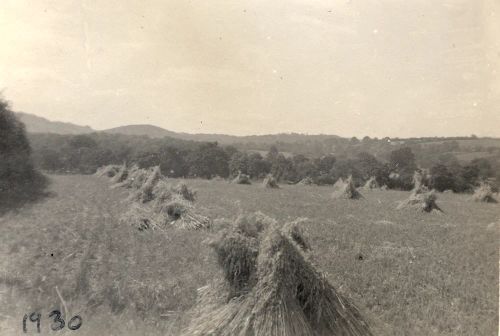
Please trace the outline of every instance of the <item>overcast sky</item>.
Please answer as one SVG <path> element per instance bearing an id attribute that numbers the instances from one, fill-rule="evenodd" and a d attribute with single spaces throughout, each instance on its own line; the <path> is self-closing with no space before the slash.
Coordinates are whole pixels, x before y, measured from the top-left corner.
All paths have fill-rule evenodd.
<path id="1" fill-rule="evenodd" d="M 170 130 L 197 133 L 223 133 L 239 135 L 289 132 L 337 134 L 343 136 L 424 136 L 479 135 L 500 136 L 500 0 L 344 0 L 340 1 L 294 0 L 231 1 L 223 0 L 2 0 L 0 12 L 0 89 L 16 110 L 34 114 L 53 120 L 66 121 L 101 129 L 130 124 L 154 124 Z"/>

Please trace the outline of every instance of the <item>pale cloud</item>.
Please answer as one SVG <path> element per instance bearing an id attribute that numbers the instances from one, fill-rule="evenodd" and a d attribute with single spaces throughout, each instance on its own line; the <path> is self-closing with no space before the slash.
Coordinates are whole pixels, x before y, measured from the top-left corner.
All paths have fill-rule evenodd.
<path id="1" fill-rule="evenodd" d="M 308 0 L 250 1 L 112 0 L 85 0 L 75 1 L 51 0 L 5 0 L 0 11 L 0 87 L 16 109 L 53 119 L 91 125 L 98 129 L 133 123 L 152 123 L 175 131 L 250 134 L 285 132 L 329 133 L 350 136 L 413 136 L 469 134 L 500 135 L 500 102 L 499 65 L 500 51 L 499 4 L 493 0 L 473 1 L 461 0 L 438 3 L 432 0 L 402 1 L 397 0 L 343 1 Z"/>

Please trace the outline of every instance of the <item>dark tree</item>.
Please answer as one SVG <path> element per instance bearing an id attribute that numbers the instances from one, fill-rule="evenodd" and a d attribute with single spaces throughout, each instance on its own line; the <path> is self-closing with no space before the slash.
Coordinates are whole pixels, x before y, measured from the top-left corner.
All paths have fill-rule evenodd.
<path id="1" fill-rule="evenodd" d="M 334 165 L 330 172 L 331 177 L 333 181 L 337 181 L 340 177 L 344 179 L 351 175 L 352 175 L 354 180 L 359 183 L 362 178 L 361 174 L 359 170 L 356 166 L 356 162 L 354 160 L 346 159 L 337 160 Z"/>
<path id="2" fill-rule="evenodd" d="M 266 161 L 264 159 L 259 153 L 252 153 L 248 155 L 248 173 L 252 178 L 256 178 L 263 177 L 270 172 L 270 164 Z"/>
<path id="3" fill-rule="evenodd" d="M 389 181 L 390 170 L 388 166 L 378 161 L 376 157 L 366 152 L 362 152 L 357 155 L 355 162 L 355 165 L 359 171 L 362 179 L 366 181 L 371 177 L 375 177 L 377 181 L 380 185 L 387 185 Z"/>
<path id="4" fill-rule="evenodd" d="M 249 174 L 249 158 L 247 154 L 246 153 L 238 152 L 234 152 L 229 161 L 229 172 L 231 176 L 235 176 L 239 174 L 237 173 Z"/>
<path id="5" fill-rule="evenodd" d="M 409 147 L 405 147 L 400 149 L 395 150 L 390 153 L 390 160 L 391 168 L 395 170 L 400 172 L 404 171 L 413 172 L 417 168 L 415 160 L 415 155 Z"/>
<path id="6" fill-rule="evenodd" d="M 335 156 L 331 155 L 326 155 L 313 161 L 314 162 L 316 167 L 319 175 L 324 174 L 328 174 L 333 167 L 336 161 L 336 160 Z"/>
<path id="7" fill-rule="evenodd" d="M 71 138 L 69 142 L 69 145 L 74 148 L 93 148 L 97 147 L 97 143 L 91 136 L 85 135 L 76 135 Z"/>
<path id="8" fill-rule="evenodd" d="M 372 140 L 369 136 L 365 136 L 364 138 L 363 136 L 362 142 L 364 143 L 368 143 L 372 141 Z"/>
<path id="9" fill-rule="evenodd" d="M 447 166 L 440 164 L 432 167 L 430 171 L 431 174 L 430 187 L 439 191 L 451 190 L 455 190 L 456 186 L 455 179 L 452 173 L 448 170 Z"/>
<path id="10" fill-rule="evenodd" d="M 33 196 L 45 185 L 45 179 L 39 174 L 35 170 L 32 162 L 30 145 L 26 135 L 24 124 L 18 120 L 10 108 L 9 104 L 0 98 L 0 203 L 6 202 L 7 199 L 13 199 L 18 197 Z"/>
<path id="11" fill-rule="evenodd" d="M 142 168 L 147 168 L 160 165 L 160 155 L 158 152 L 154 151 L 143 151 L 145 152 L 138 153 L 134 161 L 136 161 L 139 167 Z"/>
<path id="12" fill-rule="evenodd" d="M 215 143 L 205 143 L 201 145 L 196 149 L 190 153 L 189 157 L 190 175 L 205 178 L 211 178 L 217 175 L 223 177 L 228 177 L 229 171 L 228 163 L 229 159 L 226 152 Z"/>
<path id="13" fill-rule="evenodd" d="M 467 185 L 467 189 L 471 189 L 477 184 L 479 176 L 479 169 L 477 166 L 468 164 L 464 167 L 463 168 L 462 173 L 461 175 L 463 179 L 465 184 Z"/>
<path id="14" fill-rule="evenodd" d="M 269 150 L 266 156 L 266 160 L 272 164 L 277 158 L 279 154 L 279 152 L 276 146 L 272 145 Z"/>
<path id="15" fill-rule="evenodd" d="M 415 156 L 412 150 L 408 146 L 400 149 L 395 150 L 390 153 L 390 169 L 398 173 L 400 177 L 396 180 L 391 180 L 390 187 L 405 190 L 410 190 L 413 186 L 412 178 L 414 173 L 417 168 Z"/>
<path id="16" fill-rule="evenodd" d="M 60 153 L 56 150 L 47 147 L 43 147 L 34 153 L 34 159 L 39 168 L 51 172 L 56 172 L 60 169 L 63 164 L 60 158 Z"/>
<path id="17" fill-rule="evenodd" d="M 478 176 L 483 179 L 494 176 L 494 171 L 492 167 L 492 165 L 488 159 L 483 158 L 479 158 L 471 161 L 469 165 L 474 166 L 477 168 L 478 172 Z"/>
<path id="18" fill-rule="evenodd" d="M 224 149 L 228 157 L 231 158 L 235 153 L 239 152 L 237 148 L 231 145 L 224 147 Z"/>
<path id="19" fill-rule="evenodd" d="M 169 177 L 186 177 L 189 173 L 189 168 L 186 159 L 187 153 L 175 147 L 171 146 L 165 146 L 160 150 L 159 159 L 159 163 L 162 174 Z"/>
<path id="20" fill-rule="evenodd" d="M 271 166 L 271 173 L 278 181 L 283 180 L 290 180 L 294 175 L 293 165 L 292 161 L 288 159 L 282 154 L 278 154 L 278 155 L 274 161 Z"/>

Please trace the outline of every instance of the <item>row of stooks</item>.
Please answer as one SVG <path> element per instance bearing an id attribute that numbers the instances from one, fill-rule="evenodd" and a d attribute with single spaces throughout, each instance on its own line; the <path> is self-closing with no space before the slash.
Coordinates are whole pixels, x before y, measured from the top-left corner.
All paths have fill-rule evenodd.
<path id="1" fill-rule="evenodd" d="M 163 230 L 170 225 L 182 228 L 193 229 L 197 229 L 210 226 L 211 222 L 209 218 L 198 213 L 193 205 L 197 194 L 190 190 L 185 184 L 181 183 L 174 185 L 170 183 L 161 173 L 159 167 L 155 167 L 148 169 L 142 169 L 136 166 L 128 167 L 125 164 L 121 166 L 112 165 L 99 168 L 95 175 L 109 177 L 111 182 L 113 183 L 112 188 L 124 188 L 130 190 L 130 195 L 127 200 L 133 202 L 128 211 L 122 217 L 120 221 L 137 227 L 140 231 L 150 229 L 154 230 L 158 229 Z"/>
<path id="2" fill-rule="evenodd" d="M 437 195 L 434 190 L 429 190 L 422 182 L 423 178 L 421 172 L 415 171 L 413 178 L 414 187 L 411 192 L 409 198 L 399 203 L 398 209 L 411 208 L 421 210 L 425 212 L 430 212 L 434 210 L 442 211 L 436 203 Z M 351 175 L 344 181 L 341 177 L 333 186 L 333 198 L 356 199 L 364 198 L 359 190 L 370 190 L 377 189 L 386 190 L 387 186 L 380 186 L 377 182 L 375 177 L 370 178 L 363 187 L 356 189 Z M 497 203 L 492 188 L 489 184 L 482 182 L 475 190 L 472 199 L 478 202 Z M 272 188 L 279 188 L 279 187 L 272 175 L 268 175 L 263 183 L 265 187 Z M 249 184 L 249 177 L 243 174 L 239 174 L 233 181 L 234 183 L 245 184 Z M 311 178 L 305 178 L 299 184 L 306 185 L 310 185 L 314 183 Z"/>
<path id="3" fill-rule="evenodd" d="M 225 222 L 209 243 L 217 255 L 218 262 L 223 271 L 223 276 L 200 289 L 197 305 L 189 311 L 190 322 L 181 335 L 206 336 L 210 335 L 229 336 L 304 336 L 337 335 L 353 336 L 372 335 L 369 326 L 356 307 L 336 291 L 321 272 L 317 271 L 312 261 L 311 247 L 303 230 L 303 218 L 280 226 L 277 221 L 259 212 L 249 215 L 241 216 L 233 223 Z M 103 167 L 95 174 L 110 177 L 113 188 L 125 188 L 131 191 L 129 199 L 134 204 L 123 217 L 123 221 L 137 226 L 139 230 L 172 228 L 191 229 L 205 229 L 210 227 L 211 221 L 197 212 L 194 205 L 196 194 L 183 183 L 174 185 L 161 175 L 159 168 L 141 169 L 135 166 L 129 168 L 124 165 Z M 398 208 L 412 207 L 425 211 L 440 210 L 436 203 L 435 192 L 426 188 L 422 183 L 422 176 L 416 172 L 414 179 L 415 186 L 409 198 L 400 204 Z M 333 196 L 359 200 L 362 196 L 350 177 L 346 181 L 340 180 L 335 184 Z M 482 201 L 495 201 L 488 185 L 482 185 L 473 198 Z M 279 186 L 271 175 L 263 186 L 275 188 Z M 362 189 L 374 189 L 379 187 L 373 177 Z"/>
<path id="4" fill-rule="evenodd" d="M 321 272 L 317 271 L 311 259 L 311 249 L 303 230 L 304 218 L 283 225 L 259 212 L 252 215 L 241 216 L 234 222 L 222 222 L 220 230 L 213 234 L 208 243 L 215 252 L 223 275 L 206 286 L 199 289 L 198 303 L 188 312 L 191 323 L 180 333 L 184 335 L 203 336 L 213 335 L 224 336 L 312 336 L 327 335 L 372 336 L 369 326 L 356 307 L 336 291 Z M 209 219 L 198 214 L 194 206 L 195 194 L 184 184 L 171 185 L 157 167 L 148 170 L 124 165 L 103 167 L 97 171 L 96 176 L 111 178 L 112 188 L 125 188 L 131 191 L 128 199 L 133 205 L 123 217 L 123 221 L 137 226 L 140 230 L 169 228 L 176 229 L 205 229 L 211 226 Z"/>
<path id="5" fill-rule="evenodd" d="M 429 190 L 422 182 L 423 178 L 421 172 L 415 171 L 413 178 L 413 182 L 414 186 L 408 199 L 399 202 L 398 209 L 413 208 L 426 212 L 430 212 L 434 210 L 442 211 L 436 203 L 437 197 L 435 190 Z M 355 186 L 350 176 L 345 182 L 341 178 L 334 186 L 336 189 L 333 194 L 334 197 L 338 198 L 359 199 L 363 197 Z M 491 186 L 486 183 L 481 183 L 472 196 L 472 200 L 479 202 L 497 203 Z M 368 190 L 380 188 L 381 189 L 386 189 L 382 187 L 379 187 L 374 177 L 371 177 L 361 189 Z"/>

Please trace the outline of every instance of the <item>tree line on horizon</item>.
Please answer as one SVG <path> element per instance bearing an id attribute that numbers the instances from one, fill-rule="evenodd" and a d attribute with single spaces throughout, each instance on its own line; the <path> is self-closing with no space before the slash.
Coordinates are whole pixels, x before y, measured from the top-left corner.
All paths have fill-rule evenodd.
<path id="1" fill-rule="evenodd" d="M 243 144 L 222 146 L 216 142 L 198 142 L 165 137 L 159 139 L 132 135 L 97 133 L 74 135 L 42 134 L 27 134 L 23 123 L 19 121 L 5 100 L 0 99 L 0 191 L 4 195 L 15 190 L 30 188 L 32 193 L 46 182 L 36 168 L 52 173 L 69 173 L 92 174 L 101 166 L 112 164 L 136 164 L 143 168 L 158 166 L 166 177 L 202 178 L 209 179 L 217 176 L 227 178 L 242 173 L 256 180 L 270 174 L 283 183 L 296 183 L 307 177 L 318 185 L 331 185 L 339 179 L 352 175 L 355 183 L 359 185 L 374 176 L 378 183 L 392 189 L 408 190 L 412 188 L 412 177 L 415 170 L 424 168 L 428 177 L 425 183 L 438 191 L 451 190 L 458 192 L 469 192 L 482 181 L 489 181 L 495 188 L 500 180 L 500 148 L 482 148 L 477 145 L 471 153 L 487 150 L 492 156 L 475 158 L 466 163 L 460 162 L 453 153 L 461 148 L 457 140 L 423 144 L 421 139 L 410 141 L 391 141 L 366 137 L 360 140 L 354 137 L 350 139 L 334 137 L 321 140 L 296 143 L 280 143 L 270 144 L 267 150 L 259 152 L 248 148 Z"/>
<path id="2" fill-rule="evenodd" d="M 309 176 L 314 183 L 320 185 L 331 185 L 339 179 L 352 175 L 356 184 L 360 185 L 373 176 L 380 185 L 385 185 L 391 189 L 408 190 L 412 188 L 412 176 L 416 169 L 425 168 L 430 177 L 425 184 L 439 191 L 450 190 L 457 192 L 469 192 L 481 181 L 488 180 L 494 184 L 500 180 L 498 162 L 485 158 L 477 158 L 465 164 L 459 162 L 451 152 L 457 148 L 458 144 L 452 141 L 430 146 L 420 147 L 400 145 L 381 145 L 376 143 L 371 146 L 360 146 L 361 141 L 347 139 L 347 143 L 338 140 L 336 153 L 317 156 L 298 154 L 284 154 L 280 144 L 271 145 L 265 153 L 238 148 L 232 145 L 222 146 L 215 142 L 197 142 L 170 138 L 152 139 L 145 136 L 135 136 L 115 134 L 94 133 L 79 135 L 29 134 L 33 148 L 33 158 L 37 167 L 48 172 L 92 174 L 101 166 L 112 164 L 136 164 L 143 168 L 159 166 L 164 176 L 176 178 L 199 178 L 210 179 L 217 176 L 227 178 L 241 173 L 249 175 L 253 179 L 259 179 L 271 173 L 281 183 L 296 183 Z"/>

